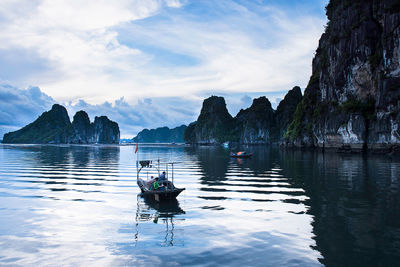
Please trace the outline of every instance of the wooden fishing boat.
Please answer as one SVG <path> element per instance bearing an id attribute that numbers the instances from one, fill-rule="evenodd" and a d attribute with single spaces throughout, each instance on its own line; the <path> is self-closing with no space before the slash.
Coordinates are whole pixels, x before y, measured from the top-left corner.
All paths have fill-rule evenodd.
<path id="1" fill-rule="evenodd" d="M 253 155 L 252 153 L 248 153 L 244 151 L 240 151 L 242 152 L 233 153 L 232 151 L 231 156 L 231 157 L 236 158 L 249 158 Z"/>
<path id="2" fill-rule="evenodd" d="M 157 201 L 164 201 L 176 199 L 177 197 L 185 188 L 179 188 L 175 187 L 174 182 L 174 165 L 178 162 L 171 162 L 165 163 L 166 167 L 166 171 L 164 172 L 165 178 L 158 182 L 158 177 L 161 177 L 160 170 L 160 163 L 158 159 L 158 164 L 153 165 L 152 161 L 148 160 L 144 161 L 138 161 L 138 166 L 140 163 L 140 168 L 137 169 L 137 183 L 141 191 L 141 195 L 146 198 Z M 156 171 L 157 177 L 152 179 L 145 179 L 140 177 L 140 172 L 145 168 L 151 168 Z M 155 181 L 157 181 L 158 187 L 153 186 Z M 168 166 L 172 166 L 170 173 Z M 171 182 L 168 178 L 172 178 Z"/>

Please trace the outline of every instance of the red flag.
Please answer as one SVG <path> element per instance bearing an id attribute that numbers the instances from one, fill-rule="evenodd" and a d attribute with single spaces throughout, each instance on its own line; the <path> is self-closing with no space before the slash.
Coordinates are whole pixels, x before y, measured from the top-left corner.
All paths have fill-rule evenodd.
<path id="1" fill-rule="evenodd" d="M 136 143 L 135 155 L 137 153 L 138 149 L 138 143 Z"/>

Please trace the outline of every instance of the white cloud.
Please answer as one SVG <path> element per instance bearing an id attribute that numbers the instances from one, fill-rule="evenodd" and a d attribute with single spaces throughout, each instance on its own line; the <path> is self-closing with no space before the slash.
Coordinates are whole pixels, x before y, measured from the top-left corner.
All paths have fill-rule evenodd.
<path id="1" fill-rule="evenodd" d="M 138 82 L 129 78 L 128 82 L 125 78 L 139 76 L 141 66 L 149 60 L 150 56 L 142 54 L 140 50 L 122 45 L 117 40 L 117 32 L 112 30 L 111 28 L 122 23 L 145 18 L 155 14 L 160 11 L 164 4 L 170 6 L 179 6 L 179 1 L 169 1 L 165 3 L 155 0 L 131 0 L 109 1 L 101 0 L 81 1 L 51 0 L 37 1 L 33 3 L 29 1 L 8 2 L 0 3 L 0 15 L 6 19 L 0 22 L 0 49 L 5 50 L 13 48 L 20 48 L 33 51 L 41 57 L 50 61 L 54 69 L 40 74 L 32 78 L 28 76 L 17 81 L 10 81 L 26 86 L 30 84 L 39 84 L 45 91 L 59 100 L 65 101 L 70 99 L 84 97 L 95 102 L 99 102 L 110 97 L 110 92 L 119 92 L 119 96 L 111 95 L 114 99 L 122 95 Z M 30 6 L 21 13 L 17 7 L 26 5 Z"/>
<path id="2" fill-rule="evenodd" d="M 278 10 L 269 7 L 267 14 L 261 16 L 245 9 L 241 10 L 241 14 L 210 21 L 189 20 L 186 16 L 178 16 L 148 25 L 129 25 L 122 33 L 133 38 L 125 37 L 133 44 L 139 40 L 145 40 L 147 45 L 155 44 L 169 51 L 175 51 L 195 58 L 200 62 L 192 66 L 178 66 L 166 74 L 160 71 L 156 76 L 146 73 L 152 82 L 145 87 L 149 92 L 161 94 L 158 88 L 164 88 L 168 94 L 195 94 L 212 89 L 219 91 L 233 92 L 264 91 L 282 91 L 295 85 L 305 85 L 311 73 L 311 60 L 323 27 L 323 19 L 308 17 L 301 17 L 293 18 Z"/>
<path id="3" fill-rule="evenodd" d="M 183 4 L 182 3 L 180 0 L 167 0 L 165 1 L 167 6 L 169 7 L 178 8 L 182 7 Z"/>
<path id="4" fill-rule="evenodd" d="M 37 87 L 32 87 L 22 90 L 12 86 L 0 84 L 0 138 L 2 138 L 5 133 L 10 131 L 14 131 L 30 123 L 38 117 L 43 112 L 50 109 L 55 102 L 52 98 L 45 94 Z"/>
<path id="5" fill-rule="evenodd" d="M 74 104 L 68 102 L 66 105 L 72 119 L 73 114 L 80 110 L 85 110 L 93 121 L 95 116 L 107 115 L 112 120 L 118 122 L 120 129 L 122 138 L 131 138 L 145 128 L 149 129 L 166 126 L 170 127 L 174 127 L 189 123 L 196 120 L 201 106 L 201 102 L 193 101 L 181 98 L 177 99 L 159 98 L 148 98 L 141 100 L 134 104 L 127 103 L 124 98 L 120 98 L 112 103 L 106 102 L 96 105 L 92 105 L 81 100 Z"/>
<path id="6" fill-rule="evenodd" d="M 37 6 L 37 14 L 34 19 L 35 27 L 46 28 L 59 28 L 69 29 L 79 31 L 101 30 L 118 24 L 122 22 L 144 18 L 151 15 L 160 9 L 160 4 L 158 1 L 140 0 L 124 0 L 120 1 L 96 0 L 45 0 Z M 27 20 L 31 21 L 31 17 Z"/>

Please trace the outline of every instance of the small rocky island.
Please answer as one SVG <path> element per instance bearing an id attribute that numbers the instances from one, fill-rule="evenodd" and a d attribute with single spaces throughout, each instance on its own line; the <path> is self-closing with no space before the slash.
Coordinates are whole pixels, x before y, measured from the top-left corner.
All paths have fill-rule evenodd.
<path id="1" fill-rule="evenodd" d="M 105 116 L 96 117 L 93 123 L 90 122 L 88 115 L 85 111 L 78 111 L 74 116 L 71 124 L 66 108 L 58 104 L 54 104 L 51 110 L 47 111 L 40 115 L 38 119 L 19 130 L 5 134 L 2 143 L 38 144 L 118 144 L 120 139 L 120 133 L 118 124 L 110 120 Z"/>
<path id="2" fill-rule="evenodd" d="M 138 133 L 137 136 L 132 139 L 133 142 L 146 143 L 183 143 L 184 141 L 184 133 L 187 127 L 186 125 L 181 125 L 181 126 L 170 129 L 169 127 L 161 127 L 154 129 L 145 129 Z"/>

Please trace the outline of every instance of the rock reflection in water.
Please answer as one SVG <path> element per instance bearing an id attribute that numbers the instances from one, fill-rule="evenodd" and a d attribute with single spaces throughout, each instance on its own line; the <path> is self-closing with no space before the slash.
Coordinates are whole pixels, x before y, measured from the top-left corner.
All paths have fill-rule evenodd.
<path id="1" fill-rule="evenodd" d="M 137 207 L 135 220 L 136 222 L 136 227 L 135 240 L 136 246 L 140 245 L 141 241 L 146 241 L 146 236 L 151 236 L 161 246 L 183 246 L 183 236 L 178 236 L 183 231 L 180 229 L 175 229 L 175 225 L 177 221 L 183 221 L 183 218 L 176 218 L 175 215 L 185 214 L 185 211 L 180 207 L 179 203 L 176 199 L 162 202 L 158 202 L 152 199 L 146 198 L 138 195 L 137 202 Z M 160 225 L 163 225 L 164 230 L 157 231 L 152 227 L 140 227 L 145 224 L 150 222 Z M 161 233 L 154 236 L 155 233 Z M 152 231 L 147 233 L 146 230 Z"/>
<path id="2" fill-rule="evenodd" d="M 308 213 L 314 216 L 313 229 L 317 246 L 314 248 L 320 251 L 324 258 L 320 261 L 328 266 L 394 266 L 400 259 L 399 253 L 400 249 L 399 241 L 400 217 L 399 162 L 387 157 L 368 155 L 340 155 L 333 153 L 318 153 L 299 151 L 291 151 L 280 154 L 283 169 L 286 176 L 291 178 L 290 183 L 303 187 L 309 199 L 306 203 L 310 208 Z"/>
<path id="3" fill-rule="evenodd" d="M 185 148 L 185 152 L 196 157 L 203 172 L 204 172 L 204 176 L 201 178 L 202 184 L 206 185 L 210 184 L 211 185 L 217 182 L 226 180 L 226 175 L 230 159 L 229 152 L 222 148 L 223 147 L 207 146 L 203 147 L 195 147 Z"/>

